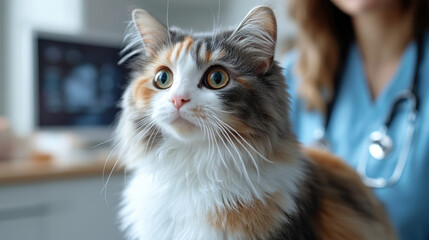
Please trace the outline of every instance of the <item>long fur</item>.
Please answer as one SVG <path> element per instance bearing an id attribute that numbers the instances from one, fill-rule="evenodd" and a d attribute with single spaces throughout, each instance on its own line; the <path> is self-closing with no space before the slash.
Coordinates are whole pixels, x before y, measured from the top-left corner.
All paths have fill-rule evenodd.
<path id="1" fill-rule="evenodd" d="M 177 29 L 168 30 L 144 10 L 133 11 L 134 26 L 126 37 L 132 41 L 124 48 L 125 60 L 136 54 L 131 66 L 134 70 L 133 79 L 123 96 L 121 117 L 117 130 L 119 138 L 119 154 L 126 167 L 132 170 L 133 175 L 124 193 L 123 208 L 121 212 L 122 228 L 130 239 L 326 239 L 394 239 L 394 234 L 380 205 L 354 172 L 337 159 L 328 154 L 315 151 L 304 153 L 291 131 L 288 115 L 288 96 L 285 90 L 287 86 L 277 63 L 273 61 L 276 38 L 276 21 L 272 10 L 267 7 L 259 7 L 251 11 L 237 28 L 215 33 L 192 33 Z M 215 90 L 207 86 L 205 81 L 211 69 L 220 69 L 227 72 L 230 80 L 225 87 Z M 159 69 L 170 69 L 174 83 L 167 89 L 158 89 L 153 82 Z M 175 107 L 173 99 L 179 97 L 187 101 L 181 108 Z M 361 227 L 366 228 L 363 234 Z"/>

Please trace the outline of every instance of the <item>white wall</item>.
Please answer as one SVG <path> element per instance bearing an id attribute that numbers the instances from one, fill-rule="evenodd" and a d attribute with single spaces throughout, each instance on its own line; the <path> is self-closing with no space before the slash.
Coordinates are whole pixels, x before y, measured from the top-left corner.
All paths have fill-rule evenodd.
<path id="1" fill-rule="evenodd" d="M 5 5 L 0 7 L 4 13 L 6 25 L 4 31 L 0 31 L 0 36 L 6 43 L 3 56 L 6 60 L 2 65 L 4 72 L 0 70 L 0 79 L 7 79 L 0 90 L 0 100 L 5 105 L 3 110 L 10 119 L 15 132 L 22 136 L 28 135 L 34 128 L 34 100 L 33 37 L 35 31 L 39 31 L 97 37 L 99 39 L 109 39 L 116 42 L 120 42 L 127 23 L 130 19 L 131 10 L 137 7 L 144 8 L 149 11 L 161 21 L 166 23 L 167 15 L 167 0 L 31 0 L 1 0 Z M 170 0 L 170 5 L 168 18 L 170 26 L 175 25 L 182 27 L 191 28 L 197 31 L 211 30 L 219 12 L 220 13 L 219 24 L 223 26 L 234 26 L 238 24 L 250 9 L 268 1 L 256 0 Z M 279 43 L 293 32 L 292 24 L 285 18 L 285 11 L 284 0 L 271 0 L 270 5 L 274 7 L 278 17 Z M 0 103 L 0 115 L 3 107 Z"/>
<path id="2" fill-rule="evenodd" d="M 4 64 L 5 60 L 4 55 L 4 42 L 5 35 L 4 31 L 5 21 L 5 11 L 6 13 L 5 6 L 5 2 L 4 0 L 0 0 L 0 116 L 5 115 L 5 105 L 6 107 L 5 101 L 6 103 L 5 94 L 5 86 L 4 81 L 5 83 Z"/>
<path id="3" fill-rule="evenodd" d="M 147 10 L 159 20 L 166 25 L 168 0 L 127 0 L 123 1 L 111 0 L 90 0 L 85 2 L 84 13 L 85 21 L 85 29 L 100 32 L 117 33 L 122 37 L 126 24 L 131 18 L 131 11 L 135 8 L 142 8 Z M 169 25 L 174 25 L 191 28 L 198 31 L 211 29 L 212 25 L 212 21 L 211 9 L 217 12 L 217 1 L 211 0 L 170 0 L 169 5 Z"/>
<path id="4" fill-rule="evenodd" d="M 40 0 L 36 1 L 20 0 L 6 0 L 6 20 L 5 39 L 6 43 L 5 56 L 7 60 L 4 65 L 5 69 L 5 75 L 7 80 L 5 86 L 6 90 L 6 114 L 10 119 L 13 129 L 20 135 L 27 135 L 33 129 L 34 85 L 33 78 L 34 74 L 33 67 L 33 35 L 35 31 L 46 31 L 67 34 L 77 34 L 83 26 L 82 7 L 82 0 Z"/>

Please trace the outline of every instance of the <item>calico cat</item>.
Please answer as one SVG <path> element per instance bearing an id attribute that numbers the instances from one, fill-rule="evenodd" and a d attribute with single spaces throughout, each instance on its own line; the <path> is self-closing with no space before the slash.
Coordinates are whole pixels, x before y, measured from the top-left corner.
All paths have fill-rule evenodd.
<path id="1" fill-rule="evenodd" d="M 129 239 L 149 240 L 194 239 L 210 240 L 221 239 L 259 239 L 263 240 L 294 239 L 354 240 L 359 239 L 395 239 L 394 232 L 381 205 L 362 183 L 358 175 L 339 159 L 325 152 L 301 148 L 292 132 L 288 118 L 288 96 L 282 70 L 274 59 L 277 29 L 275 16 L 271 8 L 263 6 L 252 9 L 236 29 L 206 33 L 193 33 L 174 28 L 168 29 L 143 9 L 133 10 L 133 25 L 127 37 L 129 43 L 124 50 L 126 59 L 134 55 L 131 66 L 134 70 L 133 79 L 126 90 L 122 102 L 122 113 L 117 130 L 122 157 L 127 168 L 132 169 L 133 175 L 124 193 L 123 208 L 121 212 L 122 226 Z"/>

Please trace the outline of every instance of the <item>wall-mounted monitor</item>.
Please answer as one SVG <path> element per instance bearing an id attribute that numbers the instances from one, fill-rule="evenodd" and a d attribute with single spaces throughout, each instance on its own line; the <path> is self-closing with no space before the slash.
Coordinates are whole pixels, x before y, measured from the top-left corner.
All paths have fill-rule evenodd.
<path id="1" fill-rule="evenodd" d="M 93 39 L 89 41 L 82 38 L 47 34 L 38 34 L 36 38 L 36 109 L 35 115 L 37 128 L 44 128 L 56 127 L 63 128 L 77 127 L 82 128 L 110 126 L 118 113 L 118 103 L 127 82 L 127 69 L 123 66 L 118 65 L 120 45 L 108 44 L 102 41 L 97 41 Z"/>

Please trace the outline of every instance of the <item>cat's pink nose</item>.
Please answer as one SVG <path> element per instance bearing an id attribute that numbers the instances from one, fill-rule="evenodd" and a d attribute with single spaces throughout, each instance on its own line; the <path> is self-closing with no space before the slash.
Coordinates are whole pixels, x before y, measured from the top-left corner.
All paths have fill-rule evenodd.
<path id="1" fill-rule="evenodd" d="M 186 97 L 182 96 L 175 96 L 171 98 L 171 102 L 175 105 L 178 110 L 186 103 L 190 101 L 190 99 Z"/>

